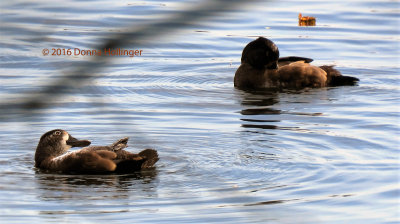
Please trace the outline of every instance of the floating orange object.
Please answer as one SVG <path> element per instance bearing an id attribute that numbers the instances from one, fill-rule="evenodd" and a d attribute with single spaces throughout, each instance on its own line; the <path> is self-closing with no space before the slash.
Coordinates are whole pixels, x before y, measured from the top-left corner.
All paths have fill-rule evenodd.
<path id="1" fill-rule="evenodd" d="M 299 19 L 298 25 L 301 26 L 315 26 L 316 24 L 316 19 L 315 17 L 305 16 L 303 17 L 301 13 L 300 12 L 298 17 Z"/>

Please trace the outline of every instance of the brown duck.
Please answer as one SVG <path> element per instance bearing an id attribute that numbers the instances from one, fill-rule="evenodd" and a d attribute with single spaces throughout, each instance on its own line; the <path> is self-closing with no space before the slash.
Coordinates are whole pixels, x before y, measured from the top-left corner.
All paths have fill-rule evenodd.
<path id="1" fill-rule="evenodd" d="M 56 129 L 48 132 L 42 135 L 36 149 L 35 158 L 35 167 L 51 171 L 66 173 L 106 173 L 110 172 L 127 173 L 137 171 L 146 168 L 152 167 L 159 159 L 157 151 L 153 149 L 146 149 L 137 154 L 132 153 L 123 149 L 127 147 L 128 138 L 123 138 L 108 146 L 88 146 L 92 143 L 87 140 L 79 140 L 73 137 L 66 131 L 60 129 Z M 66 152 L 72 147 L 85 147 L 79 150 L 71 152 Z"/>
<path id="2" fill-rule="evenodd" d="M 348 76 L 344 76 L 336 69 L 332 66 L 325 65 L 318 67 L 310 64 L 314 59 L 294 56 L 279 58 L 279 49 L 271 40 L 261 37 L 247 44 L 242 53 L 241 64 L 235 73 L 234 82 L 234 86 L 238 88 L 245 89 L 274 88 L 291 88 L 320 87 L 332 86 L 355 85 L 359 79 Z"/>

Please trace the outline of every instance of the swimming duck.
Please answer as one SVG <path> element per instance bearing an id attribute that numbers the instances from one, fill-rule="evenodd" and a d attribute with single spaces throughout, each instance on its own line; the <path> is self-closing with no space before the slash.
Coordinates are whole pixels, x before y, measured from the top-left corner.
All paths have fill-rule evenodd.
<path id="1" fill-rule="evenodd" d="M 102 173 L 113 172 L 124 173 L 136 171 L 151 167 L 159 160 L 157 151 L 152 149 L 146 149 L 137 154 L 132 153 L 123 149 L 127 147 L 128 138 L 123 138 L 108 146 L 88 146 L 92 143 L 87 140 L 79 140 L 71 136 L 66 130 L 56 129 L 42 135 L 37 146 L 35 156 L 35 167 L 51 171 L 66 173 Z M 72 147 L 85 147 L 79 150 L 71 152 L 66 152 Z"/>
<path id="2" fill-rule="evenodd" d="M 242 53 L 241 64 L 235 73 L 234 82 L 234 87 L 245 89 L 272 88 L 293 88 L 316 87 L 336 86 L 347 85 L 355 85 L 359 79 L 348 76 L 344 76 L 332 66 L 326 65 L 318 67 L 310 64 L 313 60 L 309 58 L 293 56 L 279 58 L 279 51 L 277 46 L 270 40 L 260 36 L 259 38 L 247 44 Z"/>

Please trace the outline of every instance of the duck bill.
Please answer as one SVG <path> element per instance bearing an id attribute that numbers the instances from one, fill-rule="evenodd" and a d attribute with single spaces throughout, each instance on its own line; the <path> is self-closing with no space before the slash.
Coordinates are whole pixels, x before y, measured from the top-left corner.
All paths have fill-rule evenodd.
<path id="1" fill-rule="evenodd" d="M 90 141 L 86 140 L 79 140 L 75 138 L 70 135 L 69 136 L 69 137 L 67 141 L 66 140 L 66 144 L 71 146 L 72 147 L 83 147 L 88 146 L 92 143 Z"/>

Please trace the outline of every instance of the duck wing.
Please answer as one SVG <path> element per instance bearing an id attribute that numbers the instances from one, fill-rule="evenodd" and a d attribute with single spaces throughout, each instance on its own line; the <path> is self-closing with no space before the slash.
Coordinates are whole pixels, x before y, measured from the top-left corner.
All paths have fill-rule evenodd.
<path id="1" fill-rule="evenodd" d="M 117 157 L 116 153 L 110 151 L 104 150 L 98 150 L 94 151 L 83 148 L 83 149 L 65 154 L 60 156 L 43 161 L 41 165 L 43 168 L 54 171 L 59 171 L 65 173 L 101 173 L 114 171 L 116 168 L 116 164 L 112 161 Z"/>
<path id="2" fill-rule="evenodd" d="M 129 137 L 125 137 L 125 138 L 120 139 L 109 146 L 114 152 L 122 150 L 128 146 L 127 144 L 129 139 Z"/>
<path id="3" fill-rule="evenodd" d="M 318 66 L 327 73 L 327 78 L 326 85 L 329 86 L 333 86 L 356 85 L 359 80 L 359 79 L 354 77 L 348 76 L 343 76 L 339 70 L 335 69 L 333 65 L 325 65 L 321 66 Z M 305 63 L 310 63 L 314 60 L 310 58 L 309 58 L 294 56 L 290 56 L 286 57 L 283 57 L 279 58 L 278 62 L 278 66 L 281 67 L 285 65 L 288 65 L 295 62 L 301 61 Z"/>
<path id="4" fill-rule="evenodd" d="M 314 60 L 313 59 L 304 57 L 294 56 L 288 56 L 286 57 L 280 57 L 278 60 L 278 64 L 279 66 L 283 66 L 291 63 L 299 61 L 303 61 L 305 63 L 310 63 Z"/>
<path id="5" fill-rule="evenodd" d="M 86 148 L 86 150 L 93 151 L 109 151 L 115 153 L 116 157 L 112 160 L 116 165 L 115 172 L 120 173 L 128 173 L 141 170 L 143 168 L 149 168 L 154 166 L 154 165 L 159 159 L 157 151 L 153 149 L 146 149 L 137 154 L 124 150 L 128 145 L 127 145 L 129 138 L 127 137 L 119 140 L 108 146 L 91 146 Z"/>
<path id="6" fill-rule="evenodd" d="M 112 144 L 108 146 L 90 146 L 80 149 L 83 151 L 89 151 L 94 152 L 101 151 L 101 150 L 114 152 L 116 153 L 129 146 L 127 145 L 129 138 L 127 137 L 120 139 Z"/>

